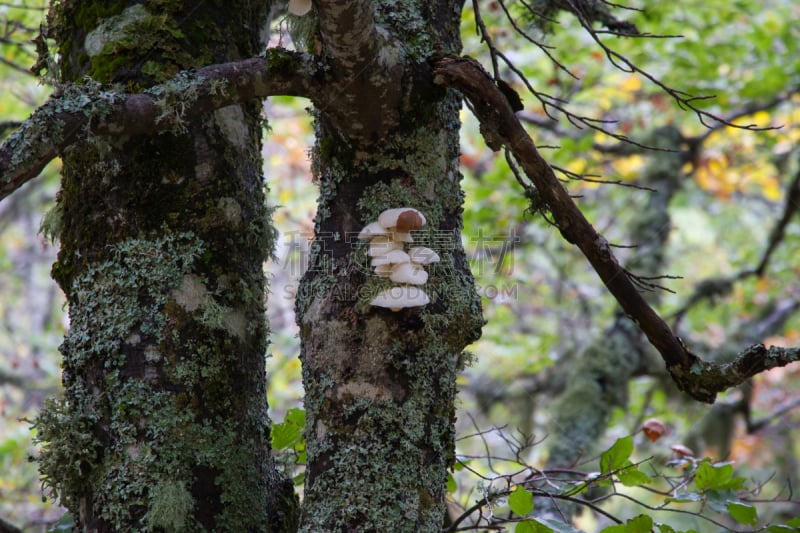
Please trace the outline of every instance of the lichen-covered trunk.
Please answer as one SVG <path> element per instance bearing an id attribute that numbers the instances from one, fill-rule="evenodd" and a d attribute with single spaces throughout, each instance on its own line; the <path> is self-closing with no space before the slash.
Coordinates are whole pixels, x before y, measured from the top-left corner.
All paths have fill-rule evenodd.
<path id="1" fill-rule="evenodd" d="M 43 446 L 39 464 L 46 486 L 53 490 L 84 531 L 286 531 L 296 508 L 293 493 L 279 479 L 270 460 L 265 368 L 266 335 L 263 264 L 273 246 L 273 231 L 264 198 L 261 170 L 259 110 L 257 103 L 227 107 L 183 124 L 179 116 L 181 98 L 191 98 L 191 87 L 177 87 L 163 99 L 176 128 L 168 134 L 83 140 L 63 154 L 63 180 L 58 202 L 61 250 L 52 272 L 68 298 L 71 327 L 62 346 L 65 399 L 51 403 L 36 421 Z M 191 2 L 122 4 L 68 1 L 56 3 L 49 21 L 61 53 L 60 75 L 65 82 L 80 81 L 87 75 L 100 84 L 136 91 L 168 79 L 182 69 L 255 55 L 267 6 L 258 3 L 198 4 Z"/>
<path id="2" fill-rule="evenodd" d="M 321 189 L 312 266 L 304 278 L 297 299 L 298 320 L 301 330 L 308 464 L 302 525 L 303 531 L 435 531 L 442 525 L 447 468 L 454 463 L 455 376 L 463 363 L 462 349 L 479 336 L 483 316 L 461 245 L 461 197 L 458 168 L 458 100 L 450 96 L 439 101 L 430 111 L 408 119 L 407 127 L 370 146 L 354 146 L 332 132 L 324 116 L 318 119 L 318 140 L 315 155 Z M 388 208 L 411 206 L 426 216 L 428 224 L 414 234 L 415 243 L 435 249 L 442 261 L 429 266 L 429 280 L 423 287 L 433 302 L 396 311 L 369 305 L 377 291 L 397 284 L 375 275 L 366 252 L 366 241 L 355 239 L 360 229 Z"/>
<path id="3" fill-rule="evenodd" d="M 433 87 L 423 59 L 430 48 L 415 58 L 412 39 L 448 52 L 458 52 L 458 6 L 431 12 L 425 3 L 408 3 L 403 11 L 385 4 L 375 8 L 378 16 L 389 14 L 382 22 L 405 39 L 406 74 L 395 78 L 397 85 L 382 83 L 380 67 L 368 63 L 366 74 L 356 68 L 356 81 L 331 90 L 331 97 L 347 103 L 331 113 L 317 111 L 313 168 L 320 191 L 310 266 L 301 283 L 296 304 L 300 330 L 306 414 L 307 469 L 301 531 L 349 531 L 424 532 L 440 530 L 444 518 L 447 469 L 454 463 L 454 428 L 457 373 L 464 363 L 463 348 L 478 338 L 483 322 L 480 303 L 461 243 L 461 193 L 458 166 L 460 97 Z M 429 278 L 421 288 L 430 296 L 430 304 L 396 310 L 370 305 L 376 294 L 399 283 L 376 275 L 367 253 L 368 241 L 356 239 L 360 230 L 389 208 L 411 207 L 422 213 L 428 222 L 413 234 L 414 244 L 434 249 L 442 260 L 426 266 Z M 411 33 L 427 26 L 401 26 L 407 18 L 430 16 L 425 23 L 441 32 L 437 35 Z M 395 92 L 412 95 L 413 101 L 398 97 L 394 108 L 387 96 Z"/>

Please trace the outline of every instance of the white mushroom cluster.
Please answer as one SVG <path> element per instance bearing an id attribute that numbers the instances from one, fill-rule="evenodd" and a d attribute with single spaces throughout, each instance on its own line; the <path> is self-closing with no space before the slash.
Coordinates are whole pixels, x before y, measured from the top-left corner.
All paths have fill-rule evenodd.
<path id="1" fill-rule="evenodd" d="M 359 239 L 370 240 L 368 254 L 371 258 L 371 265 L 378 276 L 385 277 L 398 285 L 382 291 L 372 300 L 371 305 L 388 308 L 398 312 L 401 308 L 421 306 L 430 303 L 430 299 L 421 286 L 427 282 L 428 274 L 424 266 L 441 261 L 437 253 L 431 249 L 423 246 L 410 246 L 406 251 L 406 243 L 413 243 L 411 232 L 420 229 L 426 222 L 424 215 L 416 209 L 404 207 L 385 210 L 380 214 L 378 220 L 365 226 L 358 235 Z"/>

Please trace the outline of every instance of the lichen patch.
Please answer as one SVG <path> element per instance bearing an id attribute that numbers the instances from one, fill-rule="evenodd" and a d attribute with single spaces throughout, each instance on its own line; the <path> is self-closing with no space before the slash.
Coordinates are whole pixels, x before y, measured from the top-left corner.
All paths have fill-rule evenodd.
<path id="1" fill-rule="evenodd" d="M 118 41 L 126 35 L 127 29 L 130 25 L 146 20 L 149 16 L 148 10 L 141 4 L 136 4 L 125 9 L 121 14 L 109 18 L 88 34 L 85 39 L 84 44 L 87 54 L 91 57 L 101 54 L 108 43 Z"/>
<path id="2" fill-rule="evenodd" d="M 177 303 L 189 312 L 193 312 L 202 306 L 208 294 L 208 292 L 203 282 L 197 275 L 191 274 L 187 274 L 182 277 L 180 287 L 176 288 L 172 293 Z"/>

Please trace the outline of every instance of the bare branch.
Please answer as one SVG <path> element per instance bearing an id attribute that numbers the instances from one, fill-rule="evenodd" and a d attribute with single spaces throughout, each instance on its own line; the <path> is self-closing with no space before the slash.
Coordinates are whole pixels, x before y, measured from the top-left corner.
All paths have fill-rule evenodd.
<path id="1" fill-rule="evenodd" d="M 574 203 L 517 118 L 506 100 L 479 63 L 469 58 L 440 58 L 433 60 L 435 83 L 459 89 L 470 100 L 481 125 L 481 131 L 488 145 L 496 151 L 504 145 L 510 149 L 528 177 L 535 185 L 538 194 L 549 209 L 555 225 L 567 241 L 578 246 L 627 315 L 634 321 L 661 355 L 671 375 L 679 388 L 697 400 L 712 403 L 718 393 L 740 383 L 764 370 L 800 360 L 800 348 L 766 348 L 760 344 L 749 347 L 733 363 L 722 365 L 704 362 L 691 352 L 644 299 L 633 282 L 614 256 L 610 245 L 591 225 Z"/>
<path id="2" fill-rule="evenodd" d="M 713 95 L 696 96 L 680 90 L 674 89 L 637 65 L 622 54 L 611 48 L 600 38 L 598 32 L 592 28 L 591 20 L 582 9 L 583 0 L 565 0 L 566 3 L 576 7 L 570 10 L 575 14 L 580 23 L 595 42 L 603 51 L 610 62 L 621 71 L 629 73 L 636 73 L 644 77 L 657 86 L 676 101 L 680 107 L 693 111 L 703 125 L 710 127 L 716 124 L 721 124 L 741 129 L 759 131 L 772 128 L 761 128 L 753 124 L 743 125 L 736 124 L 725 118 L 704 110 L 696 105 L 695 102 L 713 99 Z"/>
<path id="3" fill-rule="evenodd" d="M 27 69 L 24 68 L 13 62 L 2 57 L 0 57 L 0 63 L 5 65 L 14 70 L 27 76 L 33 76 L 34 74 Z"/>
<path id="4" fill-rule="evenodd" d="M 84 87 L 70 87 L 61 95 L 53 98 L 36 110 L 30 118 L 0 146 L 0 200 L 40 173 L 46 164 L 82 135 L 130 135 L 174 129 L 178 121 L 233 104 L 273 95 L 319 97 L 313 77 L 319 72 L 319 65 L 314 57 L 279 49 L 270 49 L 266 57 L 208 66 L 189 73 L 183 73 L 169 81 L 138 94 L 117 93 Z"/>
<path id="5" fill-rule="evenodd" d="M 784 240 L 786 228 L 791 220 L 800 210 L 800 170 L 798 170 L 788 188 L 786 200 L 784 204 L 784 209 L 780 218 L 776 223 L 771 232 L 769 238 L 769 242 L 761 260 L 755 270 L 755 274 L 759 276 L 763 276 L 768 266 L 771 256 L 778 246 Z"/>

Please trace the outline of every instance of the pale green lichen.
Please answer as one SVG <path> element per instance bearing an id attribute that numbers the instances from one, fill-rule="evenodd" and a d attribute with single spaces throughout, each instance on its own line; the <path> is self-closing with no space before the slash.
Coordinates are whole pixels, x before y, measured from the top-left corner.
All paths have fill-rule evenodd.
<path id="1" fill-rule="evenodd" d="M 48 209 L 42 218 L 39 229 L 39 233 L 52 244 L 55 244 L 60 234 L 63 226 L 63 214 L 62 205 L 57 201 L 50 209 Z"/>
<path id="2" fill-rule="evenodd" d="M 136 4 L 125 9 L 118 15 L 107 18 L 99 25 L 85 36 L 84 47 L 87 53 L 91 57 L 96 56 L 102 53 L 112 54 L 119 45 L 115 43 L 125 38 L 129 37 L 130 27 L 136 23 L 140 23 L 146 20 L 150 15 L 145 7 L 141 4 Z"/>
<path id="3" fill-rule="evenodd" d="M 446 470 L 454 460 L 453 428 L 456 372 L 463 363 L 462 348 L 477 337 L 483 323 L 479 299 L 461 247 L 458 215 L 463 198 L 457 182 L 457 109 L 452 101 L 432 106 L 437 117 L 449 117 L 434 127 L 427 121 L 382 140 L 379 150 L 355 150 L 333 138 L 321 138 L 315 150 L 315 169 L 323 169 L 317 229 L 327 228 L 343 191 L 351 191 L 358 176 L 370 181 L 354 200 L 356 209 L 348 210 L 343 220 L 356 215 L 362 224 L 375 219 L 384 209 L 406 205 L 422 210 L 429 223 L 414 238 L 438 251 L 443 259 L 431 273 L 426 289 L 434 296 L 430 305 L 395 313 L 369 306 L 370 295 L 391 282 L 368 274 L 363 243 L 355 246 L 328 269 L 320 268 L 328 257 L 322 248 L 312 257 L 314 275 L 305 278 L 296 299 L 303 341 L 304 382 L 306 389 L 307 428 L 309 465 L 324 461 L 325 468 L 311 472 L 306 490 L 307 502 L 304 531 L 359 529 L 373 531 L 425 531 L 439 529 L 443 515 Z M 358 326 L 328 315 L 332 310 L 355 321 Z"/>
<path id="4" fill-rule="evenodd" d="M 168 533 L 186 531 L 191 523 L 191 517 L 194 507 L 194 501 L 184 482 L 176 480 L 163 481 L 151 489 L 151 503 L 145 518 L 145 523 L 147 527 L 154 531 L 162 530 Z"/>

